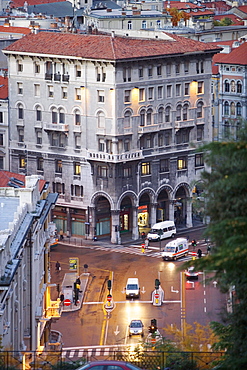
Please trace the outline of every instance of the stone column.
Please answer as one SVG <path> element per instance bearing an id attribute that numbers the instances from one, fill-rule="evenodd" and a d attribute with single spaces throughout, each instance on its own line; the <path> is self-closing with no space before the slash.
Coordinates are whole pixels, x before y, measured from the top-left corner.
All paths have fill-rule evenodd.
<path id="1" fill-rule="evenodd" d="M 120 210 L 111 210 L 111 220 L 112 218 L 111 227 L 111 243 L 116 244 L 121 244 L 120 229 L 120 220 L 119 218 Z"/>
<path id="2" fill-rule="evenodd" d="M 170 221 L 174 221 L 174 203 L 177 201 L 172 199 L 170 200 L 169 201 L 169 219 Z"/>
<path id="3" fill-rule="evenodd" d="M 186 201 L 186 227 L 189 228 L 193 226 L 192 221 L 192 198 L 187 198 Z"/>
<path id="4" fill-rule="evenodd" d="M 89 217 L 89 224 L 90 222 L 89 229 L 89 233 L 88 238 L 92 240 L 95 235 L 96 221 L 95 215 L 96 207 L 88 207 Z"/>
<path id="5" fill-rule="evenodd" d="M 149 223 L 150 227 L 152 227 L 152 225 L 156 223 L 157 207 L 157 203 L 150 203 L 150 208 Z"/>
<path id="6" fill-rule="evenodd" d="M 138 221 L 138 207 L 134 206 L 132 208 L 132 238 L 133 240 L 137 240 L 139 238 Z"/>

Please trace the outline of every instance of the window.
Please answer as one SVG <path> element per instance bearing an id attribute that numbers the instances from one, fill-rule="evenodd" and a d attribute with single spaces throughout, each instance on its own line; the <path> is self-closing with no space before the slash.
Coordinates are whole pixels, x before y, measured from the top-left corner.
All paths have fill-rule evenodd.
<path id="1" fill-rule="evenodd" d="M 141 164 L 141 175 L 150 175 L 151 173 L 150 167 L 150 163 L 149 162 L 145 162 Z"/>
<path id="2" fill-rule="evenodd" d="M 104 128 L 105 126 L 105 114 L 101 111 L 100 110 L 97 114 L 97 120 L 98 128 Z"/>
<path id="3" fill-rule="evenodd" d="M 160 172 L 169 172 L 169 159 L 163 159 L 161 160 L 160 161 Z"/>
<path id="4" fill-rule="evenodd" d="M 242 93 L 242 83 L 239 81 L 237 81 L 237 93 Z"/>
<path id="5" fill-rule="evenodd" d="M 150 107 L 147 111 L 147 125 L 151 125 L 152 123 L 152 114 L 153 112 L 151 108 Z"/>
<path id="6" fill-rule="evenodd" d="M 231 82 L 231 92 L 235 93 L 236 91 L 235 81 L 233 79 Z"/>
<path id="7" fill-rule="evenodd" d="M 184 88 L 184 95 L 189 95 L 189 90 L 190 84 L 189 83 L 185 83 Z"/>
<path id="8" fill-rule="evenodd" d="M 0 137 L 0 146 L 3 146 L 4 144 L 4 136 L 1 132 Z"/>
<path id="9" fill-rule="evenodd" d="M 20 169 L 25 169 L 26 165 L 26 161 L 25 156 L 22 156 L 22 154 L 19 158 L 19 165 Z"/>
<path id="10" fill-rule="evenodd" d="M 18 60 L 17 63 L 17 72 L 22 72 L 23 70 L 23 65 L 22 61 Z"/>
<path id="11" fill-rule="evenodd" d="M 99 83 L 99 81 L 105 82 L 106 78 L 106 76 L 105 69 L 102 67 L 96 67 L 96 79 Z"/>
<path id="12" fill-rule="evenodd" d="M 107 178 L 108 176 L 108 168 L 105 166 L 98 166 L 98 177 L 103 178 Z"/>
<path id="13" fill-rule="evenodd" d="M 65 186 L 64 183 L 57 183 L 53 182 L 53 192 L 60 194 L 64 194 L 65 190 Z"/>
<path id="14" fill-rule="evenodd" d="M 162 99 L 163 97 L 163 86 L 158 86 L 158 99 Z"/>
<path id="15" fill-rule="evenodd" d="M 148 68 L 148 77 L 152 77 L 153 75 L 153 67 L 149 65 Z"/>
<path id="16" fill-rule="evenodd" d="M 62 173 L 62 160 L 56 160 L 55 165 L 55 172 L 58 173 Z"/>
<path id="17" fill-rule="evenodd" d="M 161 21 L 159 20 L 157 20 L 156 25 L 157 23 L 157 27 L 158 29 L 161 28 Z"/>
<path id="18" fill-rule="evenodd" d="M 39 74 L 40 72 L 40 64 L 37 62 L 35 62 L 34 65 L 34 70 L 35 74 Z"/>
<path id="19" fill-rule="evenodd" d="M 139 91 L 139 101 L 144 101 L 145 99 L 145 89 L 144 88 L 140 88 Z"/>
<path id="20" fill-rule="evenodd" d="M 175 69 L 176 75 L 179 75 L 180 73 L 180 64 L 178 63 L 175 64 Z"/>
<path id="21" fill-rule="evenodd" d="M 204 92 L 203 89 L 203 83 L 204 82 L 200 81 L 199 80 L 198 85 L 197 93 L 200 94 Z"/>
<path id="22" fill-rule="evenodd" d="M 231 115 L 235 115 L 235 103 L 233 102 L 231 102 L 230 109 Z"/>
<path id="23" fill-rule="evenodd" d="M 128 178 L 132 176 L 132 168 L 130 167 L 124 167 L 123 170 L 123 177 Z"/>
<path id="24" fill-rule="evenodd" d="M 56 133 L 52 133 L 51 140 L 51 145 L 55 147 L 58 147 L 59 141 L 58 134 Z"/>
<path id="25" fill-rule="evenodd" d="M 146 29 L 147 27 L 147 22 L 148 21 L 144 20 L 142 22 L 142 29 Z"/>
<path id="26" fill-rule="evenodd" d="M 44 167 L 44 161 L 42 157 L 38 157 L 37 160 L 37 170 L 39 171 L 43 171 Z"/>
<path id="27" fill-rule="evenodd" d="M 81 125 L 81 115 L 79 110 L 75 110 L 74 113 L 74 124 L 78 126 Z"/>
<path id="28" fill-rule="evenodd" d="M 23 106 L 20 102 L 17 107 L 18 117 L 18 119 L 23 120 L 24 118 L 24 111 Z"/>
<path id="29" fill-rule="evenodd" d="M 171 76 L 171 64 L 167 64 L 166 67 L 166 74 L 167 76 Z"/>
<path id="30" fill-rule="evenodd" d="M 161 106 L 158 110 L 158 123 L 163 123 L 164 115 L 164 108 L 162 107 Z"/>
<path id="31" fill-rule="evenodd" d="M 176 88 L 175 86 L 176 90 L 176 94 L 177 98 L 179 96 L 181 96 L 181 84 L 176 84 Z"/>
<path id="32" fill-rule="evenodd" d="M 61 89 L 62 95 L 62 99 L 67 99 L 67 87 L 62 87 Z"/>
<path id="33" fill-rule="evenodd" d="M 154 88 L 153 87 L 149 87 L 148 90 L 148 100 L 153 100 L 154 98 Z"/>
<path id="34" fill-rule="evenodd" d="M 161 147 L 164 145 L 164 141 L 163 134 L 159 134 L 158 139 L 158 146 Z"/>
<path id="35" fill-rule="evenodd" d="M 104 152 L 105 150 L 105 143 L 104 139 L 99 139 L 99 150 L 100 152 Z"/>
<path id="36" fill-rule="evenodd" d="M 42 143 L 42 131 L 36 131 L 36 144 L 41 145 Z"/>
<path id="37" fill-rule="evenodd" d="M 202 118 L 203 116 L 203 105 L 204 107 L 203 101 L 202 103 L 201 101 L 197 103 L 197 118 Z"/>
<path id="38" fill-rule="evenodd" d="M 181 104 L 179 104 L 176 109 L 176 121 L 181 121 L 182 117 L 181 116 L 182 108 Z"/>
<path id="39" fill-rule="evenodd" d="M 98 100 L 98 102 L 103 103 L 104 103 L 105 98 L 104 94 L 104 90 L 97 90 Z"/>
<path id="40" fill-rule="evenodd" d="M 75 71 L 76 77 L 81 77 L 81 65 L 76 65 L 75 67 Z"/>
<path id="41" fill-rule="evenodd" d="M 165 145 L 168 146 L 170 145 L 171 141 L 171 135 L 168 131 L 165 135 Z"/>
<path id="42" fill-rule="evenodd" d="M 42 122 L 42 114 L 41 107 L 40 106 L 36 106 L 36 121 L 40 122 L 41 120 Z"/>
<path id="43" fill-rule="evenodd" d="M 187 162 L 185 157 L 179 157 L 177 161 L 177 170 L 182 170 L 187 168 Z"/>
<path id="44" fill-rule="evenodd" d="M 77 134 L 76 136 L 75 134 L 75 145 L 76 149 L 80 149 L 81 147 L 81 136 Z"/>
<path id="45" fill-rule="evenodd" d="M 124 114 L 124 127 L 126 128 L 130 127 L 131 113 L 131 111 L 127 110 Z"/>
<path id="46" fill-rule="evenodd" d="M 224 85 L 224 90 L 225 92 L 229 92 L 230 90 L 230 85 L 228 80 L 225 80 Z"/>
<path id="47" fill-rule="evenodd" d="M 19 95 L 23 95 L 23 83 L 19 83 L 18 81 L 17 86 L 17 92 Z"/>
<path id="48" fill-rule="evenodd" d="M 77 101 L 81 101 L 82 97 L 81 94 L 81 88 L 75 88 L 75 100 Z"/>
<path id="49" fill-rule="evenodd" d="M 203 155 L 201 152 L 200 154 L 196 154 L 195 157 L 195 167 L 200 167 L 204 166 L 204 162 Z"/>
<path id="50" fill-rule="evenodd" d="M 0 123 L 4 123 L 4 116 L 3 112 L 0 111 Z"/>
<path id="51" fill-rule="evenodd" d="M 72 183 L 71 188 L 71 194 L 72 196 L 83 197 L 83 186 L 77 185 L 73 185 Z"/>
<path id="52" fill-rule="evenodd" d="M 157 76 L 161 76 L 162 74 L 162 69 L 161 65 L 158 65 L 157 68 Z"/>
<path id="53" fill-rule="evenodd" d="M 34 84 L 34 93 L 35 97 L 40 97 L 40 85 L 38 84 Z"/>
<path id="54" fill-rule="evenodd" d="M 189 73 L 189 62 L 187 61 L 185 62 L 184 63 L 184 73 L 187 74 Z"/>
<path id="55" fill-rule="evenodd" d="M 140 112 L 140 126 L 145 126 L 145 111 L 143 108 Z"/>
<path id="56" fill-rule="evenodd" d="M 56 108 L 53 107 L 51 112 L 52 114 L 52 122 L 53 124 L 57 124 L 58 120 L 58 114 Z"/>
<path id="57" fill-rule="evenodd" d="M 241 116 L 242 114 L 242 109 L 241 104 L 239 101 L 236 106 L 236 112 L 237 116 Z"/>
<path id="58" fill-rule="evenodd" d="M 132 21 L 128 21 L 128 27 L 127 25 L 128 30 L 131 30 L 132 28 Z"/>
<path id="59" fill-rule="evenodd" d="M 3 170 L 4 168 L 4 158 L 0 156 L 0 169 Z"/>
<path id="60" fill-rule="evenodd" d="M 131 90 L 125 90 L 124 93 L 124 101 L 125 103 L 129 103 L 130 101 L 131 94 Z"/>
<path id="61" fill-rule="evenodd" d="M 81 173 L 81 167 L 80 162 L 74 162 L 74 175 L 80 175 Z"/>
<path id="62" fill-rule="evenodd" d="M 172 96 L 172 85 L 167 85 L 167 98 L 173 97 Z"/>
<path id="63" fill-rule="evenodd" d="M 230 125 L 228 121 L 225 121 L 223 128 L 224 129 L 223 134 L 225 139 L 226 138 L 228 139 L 230 135 Z"/>
<path id="64" fill-rule="evenodd" d="M 203 125 L 198 125 L 197 128 L 197 141 L 202 141 L 204 136 L 204 129 Z"/>
<path id="65" fill-rule="evenodd" d="M 169 106 L 165 108 L 165 121 L 166 123 L 171 121 L 171 106 L 170 108 Z"/>
<path id="66" fill-rule="evenodd" d="M 143 68 L 141 65 L 139 68 L 139 78 L 143 78 Z"/>
<path id="67" fill-rule="evenodd" d="M 183 119 L 185 122 L 188 118 L 188 111 L 189 105 L 188 104 L 184 104 L 183 109 Z"/>
<path id="68" fill-rule="evenodd" d="M 60 108 L 59 111 L 59 123 L 61 124 L 65 124 L 65 113 L 63 108 Z"/>
<path id="69" fill-rule="evenodd" d="M 123 70 L 123 81 L 126 82 L 130 82 L 131 80 L 131 68 L 129 67 L 124 67 Z"/>
<path id="70" fill-rule="evenodd" d="M 224 115 L 229 115 L 230 111 L 230 109 L 228 101 L 227 101 L 225 102 L 224 103 Z"/>
<path id="71" fill-rule="evenodd" d="M 149 134 L 146 138 L 146 148 L 151 148 L 151 137 Z"/>
<path id="72" fill-rule="evenodd" d="M 124 151 L 126 152 L 130 151 L 130 141 L 131 140 L 127 139 L 125 140 L 124 141 Z"/>
<path id="73" fill-rule="evenodd" d="M 54 96 L 54 89 L 52 85 L 48 85 L 48 96 L 49 98 L 53 98 Z"/>

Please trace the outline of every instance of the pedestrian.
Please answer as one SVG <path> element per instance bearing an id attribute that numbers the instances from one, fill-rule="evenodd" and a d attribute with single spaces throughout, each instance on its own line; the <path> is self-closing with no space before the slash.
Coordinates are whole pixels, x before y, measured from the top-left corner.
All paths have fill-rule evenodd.
<path id="1" fill-rule="evenodd" d="M 200 258 L 202 257 L 202 253 L 201 249 L 198 249 L 197 254 L 199 259 Z"/>
<path id="2" fill-rule="evenodd" d="M 63 306 L 64 304 L 64 296 L 63 292 L 60 296 L 60 301 Z"/>
<path id="3" fill-rule="evenodd" d="M 63 240 L 64 236 L 63 235 L 63 230 L 61 228 L 59 233 L 60 235 L 60 240 Z"/>
<path id="4" fill-rule="evenodd" d="M 55 266 L 56 270 L 56 271 L 60 271 L 61 269 L 60 263 L 57 261 Z"/>
<path id="5" fill-rule="evenodd" d="M 80 278 L 79 276 L 76 280 L 76 288 L 80 290 L 81 280 L 80 282 Z"/>
<path id="6" fill-rule="evenodd" d="M 149 241 L 147 237 L 145 240 L 145 244 L 144 242 L 145 246 L 145 249 L 148 249 L 149 245 Z"/>

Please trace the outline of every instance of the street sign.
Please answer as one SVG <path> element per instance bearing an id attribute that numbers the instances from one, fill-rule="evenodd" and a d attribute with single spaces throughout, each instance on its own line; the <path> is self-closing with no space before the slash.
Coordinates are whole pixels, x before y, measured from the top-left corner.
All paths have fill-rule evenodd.
<path id="1" fill-rule="evenodd" d="M 159 297 L 159 293 L 155 293 L 154 296 L 157 300 Z"/>
<path id="2" fill-rule="evenodd" d="M 110 302 L 111 302 L 112 298 L 112 296 L 110 295 L 107 296 L 107 301 Z"/>
<path id="3" fill-rule="evenodd" d="M 69 258 L 69 270 L 72 271 L 76 271 L 78 274 L 79 264 L 79 259 L 76 257 L 72 258 Z"/>
<path id="4" fill-rule="evenodd" d="M 71 301 L 69 299 L 65 299 L 64 302 L 65 307 L 66 306 L 70 306 L 71 305 Z"/>

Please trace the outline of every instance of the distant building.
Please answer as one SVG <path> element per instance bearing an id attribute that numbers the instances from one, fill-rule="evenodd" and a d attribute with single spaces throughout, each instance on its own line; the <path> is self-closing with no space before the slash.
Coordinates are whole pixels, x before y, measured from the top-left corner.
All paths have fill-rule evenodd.
<path id="1" fill-rule="evenodd" d="M 0 170 L 7 169 L 9 169 L 9 116 L 9 112 L 8 107 L 9 109 L 8 94 L 8 78 L 4 76 L 0 76 Z M 7 75 L 7 71 L 3 71 L 3 73 Z"/>
<path id="2" fill-rule="evenodd" d="M 27 36 L 7 47 L 4 52 L 9 60 L 10 113 L 11 137 L 10 146 L 11 170 L 26 174 L 39 174 L 48 180 L 59 197 L 53 216 L 58 228 L 71 235 L 90 237 L 108 235 L 113 243 L 119 243 L 121 233 L 131 232 L 133 239 L 137 239 L 140 231 L 147 230 L 154 222 L 168 219 L 175 220 L 177 226 L 191 227 L 197 215 L 192 206 L 192 190 L 204 167 L 203 154 L 193 152 L 195 147 L 212 140 L 211 123 L 211 90 L 212 56 L 221 49 L 215 46 L 160 32 L 157 39 L 130 38 L 105 35 L 85 35 L 42 32 Z"/>
<path id="3" fill-rule="evenodd" d="M 50 213 L 56 202 L 57 194 L 48 193 L 48 184 L 37 176 L 25 176 L 0 170 L 0 262 L 0 322 L 1 344 L 2 348 L 14 351 L 14 355 L 16 359 L 23 357 L 23 352 L 41 350 L 48 345 L 50 330 L 50 320 L 54 315 L 55 309 L 59 318 L 59 305 L 54 305 L 54 312 L 50 316 L 50 277 L 49 244 L 52 236 L 49 232 Z"/>

